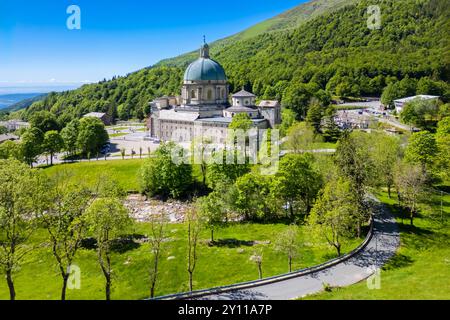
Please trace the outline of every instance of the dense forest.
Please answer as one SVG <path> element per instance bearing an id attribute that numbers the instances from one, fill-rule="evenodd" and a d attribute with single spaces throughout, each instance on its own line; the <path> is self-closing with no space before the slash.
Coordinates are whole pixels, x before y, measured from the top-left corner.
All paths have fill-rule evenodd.
<path id="1" fill-rule="evenodd" d="M 446 102 L 450 99 L 449 78 L 450 9 L 446 0 L 364 1 L 349 1 L 349 5 L 339 10 L 322 14 L 296 28 L 275 32 L 269 32 L 241 40 L 229 41 L 213 50 L 213 58 L 223 65 L 229 78 L 232 92 L 243 86 L 263 98 L 280 99 L 285 106 L 294 110 L 299 118 L 304 116 L 310 100 L 315 97 L 324 104 L 329 103 L 331 96 L 349 97 L 370 96 L 381 96 L 385 90 L 384 101 L 387 105 L 395 98 L 418 93 L 441 95 Z M 45 100 L 37 102 L 18 115 L 27 120 L 34 112 L 47 109 L 56 115 L 61 127 L 88 112 L 101 111 L 121 119 L 144 118 L 149 111 L 148 103 L 157 96 L 179 93 L 183 73 L 187 61 L 181 59 L 167 61 L 131 74 L 95 84 L 86 85 L 77 90 L 49 95 Z M 376 4 L 381 8 L 381 28 L 375 31 L 368 28 L 368 7 Z"/>

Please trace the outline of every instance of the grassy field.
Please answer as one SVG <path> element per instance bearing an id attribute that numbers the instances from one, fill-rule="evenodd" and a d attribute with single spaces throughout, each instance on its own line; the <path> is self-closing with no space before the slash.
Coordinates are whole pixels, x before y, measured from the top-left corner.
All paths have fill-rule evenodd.
<path id="1" fill-rule="evenodd" d="M 42 169 L 50 176 L 63 171 L 67 172 L 73 181 L 81 181 L 88 186 L 93 186 L 105 175 L 118 182 L 124 190 L 130 192 L 135 192 L 139 190 L 139 186 L 137 177 L 140 168 L 144 162 L 146 155 L 141 159 L 113 160 L 103 161 L 103 160 L 87 162 L 83 162 L 68 164 L 56 165 Z M 200 166 L 194 164 L 193 169 L 193 175 L 194 179 L 200 182 L 202 180 Z"/>
<path id="2" fill-rule="evenodd" d="M 206 229 L 201 235 L 198 265 L 194 275 L 194 289 L 199 289 L 256 279 L 258 275 L 257 266 L 248 259 L 255 250 L 261 249 L 263 253 L 263 273 L 265 277 L 288 272 L 287 259 L 283 254 L 275 252 L 273 242 L 287 226 L 283 224 L 236 224 L 220 230 L 215 234 L 219 244 L 210 248 L 208 242 L 210 233 Z M 37 247 L 27 258 L 20 270 L 14 277 L 18 299 L 59 299 L 61 282 L 56 263 L 48 245 L 45 231 L 40 229 L 31 240 Z M 114 252 L 112 260 L 114 273 L 112 299 L 146 299 L 149 295 L 149 262 L 150 252 L 148 244 L 134 244 L 124 248 L 121 252 Z M 188 289 L 188 275 L 186 269 L 186 226 L 182 224 L 170 225 L 170 240 L 164 246 L 164 255 L 161 262 L 161 270 L 159 284 L 157 288 L 157 295 L 180 292 Z M 82 248 L 78 253 L 74 263 L 81 268 L 81 290 L 68 290 L 68 299 L 104 299 L 104 279 L 97 261 L 95 249 Z M 305 247 L 300 248 L 300 255 L 294 262 L 294 268 L 301 268 L 318 264 L 336 256 L 333 249 L 325 245 Z M 149 225 L 139 223 L 129 234 L 145 235 L 149 233 Z M 3 278 L 0 282 L 0 299 L 8 299 L 8 292 L 6 282 Z M 345 245 L 345 252 L 357 246 L 362 240 L 355 239 Z M 302 235 L 302 242 L 307 243 L 311 241 L 306 235 Z M 261 243 L 251 243 L 258 240 Z"/>
<path id="3" fill-rule="evenodd" d="M 129 133 L 116 133 L 112 134 L 109 134 L 110 139 L 111 138 L 114 138 L 121 137 L 129 135 Z"/>
<path id="4" fill-rule="evenodd" d="M 95 185 L 98 180 L 103 176 L 106 175 L 118 182 L 125 191 L 137 191 L 139 188 L 137 177 L 139 169 L 145 160 L 143 159 L 135 159 L 133 160 L 124 160 L 96 161 L 57 165 L 44 169 L 46 173 L 50 175 L 55 174 L 58 172 L 66 171 L 74 181 L 81 181 L 88 185 Z"/>
<path id="5" fill-rule="evenodd" d="M 284 224 L 232 224 L 215 233 L 216 246 L 209 246 L 210 230 L 204 230 L 201 235 L 198 264 L 194 277 L 194 288 L 198 289 L 231 284 L 244 281 L 255 280 L 258 276 L 257 266 L 248 259 L 257 250 L 263 251 L 263 276 L 266 277 L 288 272 L 287 258 L 281 253 L 275 251 L 274 242 L 282 231 L 288 227 Z M 59 299 L 61 282 L 56 263 L 49 247 L 46 230 L 39 229 L 30 240 L 35 248 L 26 258 L 21 268 L 14 277 L 18 299 Z M 148 244 L 133 242 L 113 254 L 113 299 L 140 299 L 149 297 L 149 270 L 150 252 Z M 163 295 L 188 290 L 188 275 L 186 269 L 186 226 L 182 224 L 171 224 L 169 228 L 169 240 L 165 243 L 157 295 Z M 96 161 L 53 166 L 42 170 L 51 175 L 66 170 L 71 173 L 71 179 L 93 185 L 102 175 L 107 174 L 114 178 L 127 190 L 134 190 L 138 187 L 136 176 L 140 167 L 144 160 Z M 74 263 L 81 268 L 81 290 L 68 290 L 68 299 L 104 299 L 104 279 L 97 261 L 95 249 L 86 247 L 79 250 Z M 336 257 L 335 250 L 324 243 L 312 245 L 313 241 L 306 231 L 301 233 L 301 243 L 305 244 L 300 249 L 300 254 L 293 264 L 293 268 L 297 269 L 315 265 Z M 126 234 L 144 236 L 151 232 L 148 224 L 138 223 Z M 0 299 L 8 299 L 7 281 L 2 280 L 0 284 Z M 348 252 L 358 245 L 363 239 L 354 239 L 345 244 L 344 251 Z M 194 176 L 200 180 L 200 169 L 194 166 Z"/>
<path id="6" fill-rule="evenodd" d="M 422 203 L 422 214 L 414 221 L 414 227 L 409 226 L 407 218 L 402 221 L 402 213 L 396 205 L 396 199 L 390 199 L 383 193 L 378 197 L 396 214 L 401 232 L 401 246 L 397 254 L 383 269 L 381 273 L 381 290 L 369 290 L 365 281 L 346 288 L 336 288 L 331 291 L 309 296 L 304 299 L 339 299 L 350 300 L 359 299 L 363 300 L 368 299 L 450 299 L 450 228 L 448 224 L 448 219 L 450 215 L 450 195 L 444 196 L 442 200 L 444 220 L 447 224 L 441 224 L 441 198 L 439 194 L 430 195 L 428 203 Z"/>

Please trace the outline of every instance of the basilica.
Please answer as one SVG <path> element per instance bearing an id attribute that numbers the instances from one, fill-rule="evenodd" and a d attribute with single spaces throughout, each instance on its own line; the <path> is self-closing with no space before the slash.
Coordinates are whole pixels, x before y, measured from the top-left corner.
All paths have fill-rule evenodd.
<path id="1" fill-rule="evenodd" d="M 164 141 L 189 142 L 199 136 L 203 136 L 206 132 L 213 133 L 214 137 L 223 142 L 227 136 L 227 130 L 234 116 L 241 113 L 248 113 L 254 128 L 263 129 L 273 128 L 281 122 L 281 108 L 278 101 L 266 100 L 261 101 L 256 105 L 257 97 L 252 93 L 242 90 L 230 96 L 228 81 L 224 68 L 210 57 L 208 44 L 204 43 L 200 51 L 200 57 L 188 66 L 185 72 L 180 96 L 165 96 L 154 100 L 151 104 L 151 115 L 148 122 L 148 127 L 151 137 Z"/>

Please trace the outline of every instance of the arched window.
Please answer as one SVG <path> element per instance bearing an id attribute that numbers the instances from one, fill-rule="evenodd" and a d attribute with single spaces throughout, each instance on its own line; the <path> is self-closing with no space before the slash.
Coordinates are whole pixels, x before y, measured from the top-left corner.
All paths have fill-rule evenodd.
<path id="1" fill-rule="evenodd" d="M 207 92 L 207 99 L 208 101 L 212 100 L 212 91 L 210 88 Z"/>
<path id="2" fill-rule="evenodd" d="M 195 90 L 191 90 L 191 98 L 195 99 L 196 97 Z"/>

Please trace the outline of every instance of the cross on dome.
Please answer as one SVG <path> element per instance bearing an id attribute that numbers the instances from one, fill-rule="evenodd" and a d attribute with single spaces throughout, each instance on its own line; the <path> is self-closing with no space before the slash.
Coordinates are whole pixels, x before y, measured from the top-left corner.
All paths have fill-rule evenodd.
<path id="1" fill-rule="evenodd" d="M 203 39 L 204 43 L 200 51 L 200 57 L 206 59 L 210 59 L 209 51 L 209 47 L 207 43 L 206 42 L 206 36 L 203 36 Z"/>

